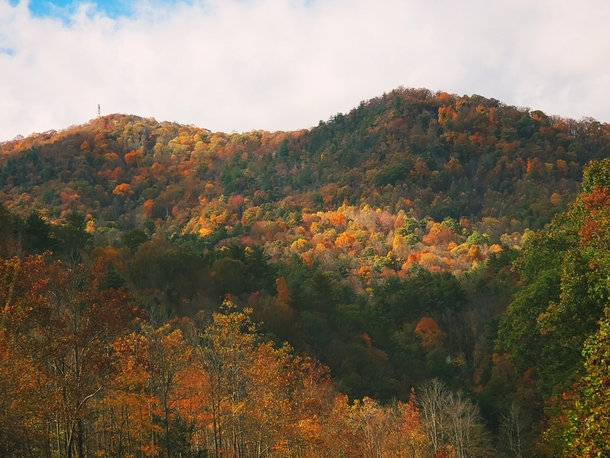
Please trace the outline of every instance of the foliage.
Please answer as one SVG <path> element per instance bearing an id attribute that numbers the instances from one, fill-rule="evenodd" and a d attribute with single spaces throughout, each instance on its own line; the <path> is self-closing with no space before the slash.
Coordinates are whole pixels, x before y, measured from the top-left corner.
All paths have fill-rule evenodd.
<path id="1" fill-rule="evenodd" d="M 599 330 L 585 342 L 583 350 L 585 373 L 584 377 L 576 383 L 571 396 L 566 396 L 569 408 L 567 414 L 569 423 L 564 433 L 564 438 L 568 457 L 591 457 L 607 455 L 610 451 L 610 444 L 607 433 L 607 426 L 610 422 L 610 407 L 608 403 L 610 388 L 609 384 L 610 376 L 609 358 L 610 354 L 610 348 L 608 341 L 610 330 L 609 312 L 606 308 L 606 313 L 600 324 Z"/>
<path id="2" fill-rule="evenodd" d="M 575 398 L 568 427 L 555 412 L 547 437 L 551 446 L 557 449 L 564 447 L 560 439 L 562 435 L 567 438 L 566 445 L 572 456 L 599 456 L 596 447 L 601 447 L 599 453 L 603 455 L 603 447 L 587 438 L 587 425 L 594 415 L 592 408 L 598 402 L 592 378 L 604 372 L 604 360 L 596 358 L 597 352 L 603 352 L 604 312 L 608 302 L 608 283 L 607 274 L 609 263 L 607 239 L 608 212 L 607 207 L 608 183 L 606 172 L 608 159 L 588 165 L 584 180 L 584 189 L 567 213 L 557 216 L 548 228 L 529 238 L 520 257 L 514 264 L 526 286 L 515 297 L 501 323 L 499 345 L 505 350 L 510 352 L 519 370 L 534 370 L 538 376 L 540 392 L 548 399 Z"/>
<path id="3" fill-rule="evenodd" d="M 123 115 L 101 117 L 89 123 L 0 144 L 0 298 L 0 391 L 0 454 L 18 456 L 293 456 L 426 456 L 435 440 L 419 399 L 435 377 L 444 401 L 443 416 L 455 426 L 433 449 L 448 456 L 484 456 L 492 452 L 474 400 L 494 437 L 498 452 L 513 456 L 554 453 L 564 446 L 576 454 L 604 446 L 590 439 L 596 431 L 588 422 L 602 403 L 603 364 L 588 352 L 603 346 L 598 327 L 608 300 L 610 178 L 608 125 L 589 119 L 574 121 L 505 105 L 493 99 L 400 88 L 307 130 L 292 132 L 213 133 L 205 129 Z M 562 396 L 574 400 L 567 424 L 553 402 Z M 548 424 L 547 441 L 535 447 L 535 435 Z"/>

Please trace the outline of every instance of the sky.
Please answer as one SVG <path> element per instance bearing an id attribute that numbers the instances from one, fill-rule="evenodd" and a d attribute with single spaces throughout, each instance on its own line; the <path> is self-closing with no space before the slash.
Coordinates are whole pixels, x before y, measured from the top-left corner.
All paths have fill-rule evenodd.
<path id="1" fill-rule="evenodd" d="M 123 113 L 205 127 L 213 131 L 290 130 L 309 128 L 339 112 L 347 112 L 360 103 L 401 86 L 496 98 L 503 102 L 576 119 L 590 117 L 610 123 L 610 26 L 610 3 L 606 0 L 301 0 L 103 0 L 85 2 L 76 0 L 0 0 L 0 142 L 22 135 L 83 124 L 96 117 L 99 103 L 102 114 Z"/>

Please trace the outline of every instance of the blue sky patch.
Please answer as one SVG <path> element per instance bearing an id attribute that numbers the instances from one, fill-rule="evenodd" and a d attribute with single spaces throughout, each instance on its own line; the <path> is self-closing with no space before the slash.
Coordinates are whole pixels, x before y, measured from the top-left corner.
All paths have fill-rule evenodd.
<path id="1" fill-rule="evenodd" d="M 132 6 L 134 2 L 127 0 L 95 0 L 85 1 L 63 0 L 30 0 L 29 5 L 29 9 L 35 16 L 44 17 L 58 17 L 65 18 L 78 9 L 83 4 L 92 4 L 97 11 L 109 17 L 114 18 L 121 16 L 128 16 L 132 14 L 133 10 Z"/>

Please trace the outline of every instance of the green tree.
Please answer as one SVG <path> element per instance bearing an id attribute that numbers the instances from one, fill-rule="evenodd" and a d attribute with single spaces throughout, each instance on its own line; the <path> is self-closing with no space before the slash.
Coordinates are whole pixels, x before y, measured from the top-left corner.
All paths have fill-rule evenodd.
<path id="1" fill-rule="evenodd" d="M 130 231 L 123 234 L 121 238 L 124 244 L 128 247 L 132 254 L 136 253 L 140 245 L 148 241 L 149 239 L 148 235 L 144 231 L 140 229 L 134 229 Z"/>
<path id="2" fill-rule="evenodd" d="M 80 262 L 83 258 L 83 254 L 93 246 L 93 236 L 85 230 L 87 223 L 86 218 L 83 214 L 73 211 L 67 214 L 64 218 L 64 222 L 61 226 L 55 227 L 55 236 L 58 241 L 60 250 L 68 264 L 74 266 Z"/>
<path id="3" fill-rule="evenodd" d="M 35 253 L 42 253 L 46 251 L 54 251 L 58 245 L 58 240 L 54 237 L 52 226 L 36 211 L 32 211 L 24 223 L 23 231 L 24 239 L 24 245 L 26 249 Z"/>
<path id="4" fill-rule="evenodd" d="M 604 317 L 601 321 L 599 330 L 586 341 L 582 354 L 585 359 L 585 373 L 582 379 L 575 385 L 573 396 L 568 397 L 570 404 L 567 410 L 568 424 L 564 434 L 566 456 L 572 457 L 597 457 L 610 455 L 610 437 L 608 433 L 608 426 L 610 422 L 610 309 L 606 308 Z"/>
<path id="5" fill-rule="evenodd" d="M 519 371 L 533 369 L 539 380 L 539 389 L 546 399 L 558 399 L 562 393 L 569 393 L 573 383 L 579 386 L 579 403 L 571 412 L 578 412 L 582 407 L 583 415 L 574 414 L 569 429 L 562 434 L 565 424 L 559 420 L 558 404 L 548 412 L 555 417 L 547 434 L 549 445 L 555 450 L 561 448 L 560 437 L 569 438 L 581 437 L 588 429 L 586 417 L 596 418 L 593 406 L 600 398 L 592 387 L 596 383 L 593 377 L 600 377 L 604 370 L 603 357 L 606 327 L 604 315 L 610 296 L 610 286 L 607 273 L 610 267 L 609 247 L 610 211 L 610 160 L 592 163 L 585 172 L 583 190 L 568 212 L 556 216 L 548 228 L 530 237 L 514 265 L 525 287 L 516 294 L 500 324 L 498 344 L 499 349 L 509 352 Z M 598 447 L 594 441 L 588 445 L 571 439 L 567 443 L 574 443 L 574 456 L 603 456 L 589 453 L 587 446 Z"/>

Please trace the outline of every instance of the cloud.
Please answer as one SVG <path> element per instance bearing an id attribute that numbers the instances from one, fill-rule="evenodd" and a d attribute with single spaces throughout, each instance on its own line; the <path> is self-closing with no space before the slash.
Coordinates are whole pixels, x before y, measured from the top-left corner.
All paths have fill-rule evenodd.
<path id="1" fill-rule="evenodd" d="M 24 0 L 16 5 L 0 0 L 0 139 L 84 123 L 96 115 L 99 102 L 103 114 L 119 112 L 196 125 L 216 131 L 285 130 L 307 128 L 336 113 L 348 111 L 360 102 L 401 85 L 493 97 L 502 101 L 575 118 L 590 116 L 610 122 L 610 108 L 604 98 L 610 91 L 610 29 L 603 23 L 610 10 L 608 2 L 592 0 L 575 3 L 564 0 L 514 1 L 488 0 L 219 0 L 165 3 L 137 2 L 129 16 L 109 17 L 92 4 L 70 8 L 64 18 L 33 16 Z"/>

